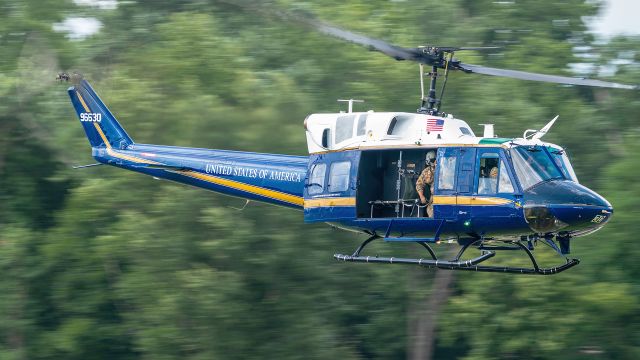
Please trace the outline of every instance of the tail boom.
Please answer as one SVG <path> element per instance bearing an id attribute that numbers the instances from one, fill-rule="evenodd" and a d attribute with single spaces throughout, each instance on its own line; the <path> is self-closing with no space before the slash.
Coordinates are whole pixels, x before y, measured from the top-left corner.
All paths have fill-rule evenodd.
<path id="1" fill-rule="evenodd" d="M 308 157 L 299 156 L 188 148 L 137 144 L 124 151 L 105 148 L 94 151 L 94 157 L 101 162 L 152 176 L 202 188 L 227 195 L 288 207 L 303 209 L 303 191 Z"/>
<path id="2" fill-rule="evenodd" d="M 303 205 L 303 188 L 308 157 L 271 154 L 152 145 L 136 144 L 126 132 L 86 80 L 79 77 L 66 76 L 59 79 L 66 80 L 73 79 L 75 85 L 68 89 L 69 95 L 92 148 L 92 155 L 99 162 L 161 178 L 199 187 L 229 195 L 273 204 L 302 209 Z"/>

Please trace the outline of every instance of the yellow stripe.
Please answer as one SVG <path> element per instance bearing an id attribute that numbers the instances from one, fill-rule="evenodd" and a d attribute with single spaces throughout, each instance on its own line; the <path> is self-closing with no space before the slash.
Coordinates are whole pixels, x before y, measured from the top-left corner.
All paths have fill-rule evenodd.
<path id="1" fill-rule="evenodd" d="M 93 122 L 94 127 L 95 127 L 107 148 L 109 152 L 109 150 L 111 146 L 102 130 L 99 126 L 97 122 Z M 76 88 L 76 93 L 78 97 L 78 98 L 86 112 L 90 113 L 91 112 L 89 108 L 78 90 Z"/>
<path id="2" fill-rule="evenodd" d="M 84 100 L 80 94 L 79 91 L 76 90 L 76 93 L 78 97 L 86 112 L 91 112 L 87 105 L 86 104 Z"/>
<path id="3" fill-rule="evenodd" d="M 104 143 L 107 148 L 108 153 L 111 148 L 111 146 L 104 133 L 97 122 L 93 122 L 93 124 L 102 139 Z M 90 113 L 91 112 L 89 108 L 85 102 L 79 91 L 76 90 L 76 93 L 82 105 L 86 112 Z"/>
<path id="4" fill-rule="evenodd" d="M 109 152 L 111 148 L 111 146 L 104 133 L 100 127 L 97 122 L 93 122 L 93 124 L 102 139 L 104 143 L 107 148 L 108 153 Z M 91 112 L 89 108 L 78 90 L 76 90 L 76 95 L 77 93 L 78 98 L 86 112 L 90 113 Z"/>
<path id="5" fill-rule="evenodd" d="M 158 165 L 163 165 L 163 164 L 155 161 L 149 160 L 142 158 L 121 154 L 113 150 L 105 135 L 100 127 L 97 122 L 93 122 L 94 126 L 105 144 L 107 148 L 107 153 L 112 156 L 118 158 L 126 160 L 137 163 L 153 164 Z"/>
<path id="6" fill-rule="evenodd" d="M 355 197 L 339 197 L 337 198 L 325 198 L 306 200 L 304 202 L 304 207 L 307 208 L 323 207 L 342 206 L 356 206 L 356 201 Z"/>
<path id="7" fill-rule="evenodd" d="M 468 196 L 433 196 L 433 204 L 436 205 L 500 205 L 504 205 L 512 203 L 513 201 L 508 199 L 496 197 L 469 196 Z"/>
<path id="8" fill-rule="evenodd" d="M 137 163 L 141 163 L 159 165 L 165 165 L 162 163 L 137 157 L 118 153 L 109 147 L 107 149 L 107 153 L 112 156 L 122 159 Z"/>
<path id="9" fill-rule="evenodd" d="M 433 204 L 436 205 L 456 205 L 456 196 L 433 196 Z"/>
<path id="10" fill-rule="evenodd" d="M 99 126 L 97 122 L 93 122 L 94 126 L 98 132 L 103 141 L 107 148 L 108 152 L 110 152 L 111 146 L 102 130 Z"/>
<path id="11" fill-rule="evenodd" d="M 107 153 L 112 156 L 129 161 L 149 164 L 163 165 L 161 163 L 145 159 L 122 154 L 119 153 L 113 150 L 103 131 L 97 122 L 92 122 L 99 135 L 107 148 Z M 86 105 L 80 94 L 78 92 L 78 97 L 86 111 L 90 111 Z"/>
<path id="12" fill-rule="evenodd" d="M 504 205 L 512 203 L 512 201 L 507 199 L 494 197 L 472 197 L 465 196 L 461 197 L 458 197 L 457 202 L 458 205 Z"/>
<path id="13" fill-rule="evenodd" d="M 301 197 L 285 193 L 268 189 L 231 180 L 221 178 L 192 171 L 181 171 L 177 173 L 194 178 L 205 181 L 239 190 L 258 195 L 266 197 L 301 206 L 303 206 L 304 201 Z"/>
<path id="14" fill-rule="evenodd" d="M 107 148 L 107 153 L 112 156 L 133 162 L 159 165 L 163 165 L 161 163 L 145 159 L 127 155 L 121 154 L 113 150 L 106 136 L 101 128 L 97 122 L 92 122 L 99 135 Z M 78 98 L 86 112 L 91 112 L 89 108 L 81 95 L 79 91 L 75 90 Z"/>

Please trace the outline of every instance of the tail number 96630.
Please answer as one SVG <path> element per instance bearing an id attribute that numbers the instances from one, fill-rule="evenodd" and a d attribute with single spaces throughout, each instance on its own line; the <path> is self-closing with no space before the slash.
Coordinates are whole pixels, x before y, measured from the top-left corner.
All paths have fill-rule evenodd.
<path id="1" fill-rule="evenodd" d="M 81 113 L 80 116 L 80 120 L 83 122 L 101 122 L 102 118 L 102 114 L 100 113 Z"/>

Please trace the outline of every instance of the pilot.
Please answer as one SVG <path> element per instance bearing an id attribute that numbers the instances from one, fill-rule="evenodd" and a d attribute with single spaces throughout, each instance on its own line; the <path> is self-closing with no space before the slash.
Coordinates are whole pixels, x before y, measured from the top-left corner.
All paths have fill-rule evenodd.
<path id="1" fill-rule="evenodd" d="M 491 168 L 489 175 L 490 178 L 496 179 L 498 175 L 498 168 L 495 166 Z"/>
<path id="2" fill-rule="evenodd" d="M 416 190 L 420 198 L 420 202 L 423 204 L 427 204 L 427 217 L 433 217 L 433 212 L 432 199 L 434 182 L 436 161 L 436 152 L 432 150 L 427 153 L 425 159 L 426 164 L 424 169 L 421 173 L 416 183 Z M 429 200 L 425 195 L 425 188 L 428 184 L 429 188 Z"/>
<path id="3" fill-rule="evenodd" d="M 498 173 L 498 168 L 497 166 L 493 166 L 490 171 L 489 174 L 489 184 L 491 193 L 497 193 Z"/>

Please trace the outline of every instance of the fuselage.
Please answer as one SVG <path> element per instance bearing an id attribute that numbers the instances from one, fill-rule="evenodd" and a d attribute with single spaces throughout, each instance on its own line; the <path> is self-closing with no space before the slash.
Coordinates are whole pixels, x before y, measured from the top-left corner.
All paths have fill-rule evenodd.
<path id="1" fill-rule="evenodd" d="M 477 239 L 520 240 L 524 238 L 556 237 L 563 240 L 588 234 L 600 228 L 610 219 L 613 209 L 603 197 L 579 184 L 566 154 L 556 145 L 541 142 L 538 138 L 502 139 L 492 136 L 476 137 L 466 123 L 459 119 L 421 114 L 397 113 L 360 113 L 314 114 L 304 120 L 310 156 L 298 156 L 140 144 L 136 144 L 85 80 L 74 79 L 76 85 L 67 90 L 92 148 L 92 155 L 98 162 L 242 198 L 302 210 L 305 222 L 326 222 L 341 228 L 383 237 L 391 241 L 427 241 Z M 433 180 L 428 187 L 428 201 L 433 207 L 431 214 L 425 213 L 427 205 L 418 200 L 416 180 L 426 166 L 427 153 L 437 154 Z"/>
<path id="2" fill-rule="evenodd" d="M 345 229 L 379 235 L 391 241 L 431 241 L 467 238 L 519 239 L 524 236 L 545 236 L 563 234 L 573 237 L 588 234 L 602 227 L 612 214 L 612 206 L 599 195 L 568 178 L 548 179 L 524 190 L 508 149 L 499 145 L 470 146 L 442 146 L 438 148 L 438 162 L 431 200 L 435 211 L 432 217 L 425 217 L 424 206 L 417 202 L 414 188 L 421 160 L 427 150 L 420 147 L 409 147 L 331 152 L 299 156 L 138 144 L 119 150 L 97 147 L 93 149 L 93 155 L 100 162 L 160 178 L 174 181 L 241 198 L 303 210 L 305 222 L 326 222 Z M 482 161 L 488 157 L 503 163 L 502 183 L 495 182 L 493 190 L 484 187 L 489 180 L 483 177 Z M 323 173 L 318 176 L 319 167 Z"/>

